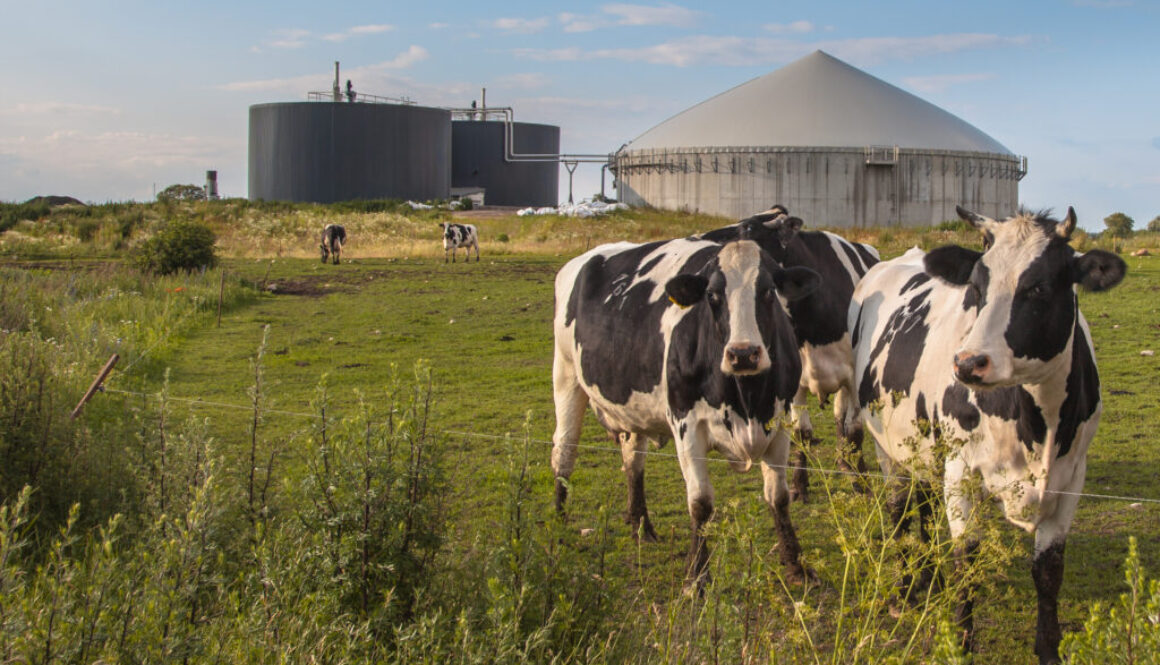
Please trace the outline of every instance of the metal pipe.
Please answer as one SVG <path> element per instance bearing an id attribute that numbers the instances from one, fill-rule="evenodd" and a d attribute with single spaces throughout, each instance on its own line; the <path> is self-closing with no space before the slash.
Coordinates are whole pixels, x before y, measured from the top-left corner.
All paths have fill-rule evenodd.
<path id="1" fill-rule="evenodd" d="M 607 163 L 611 155 L 605 154 L 579 153 L 575 154 L 565 153 L 515 153 L 514 148 L 514 110 L 510 107 L 495 107 L 482 109 L 458 108 L 444 108 L 454 115 L 472 117 L 472 114 L 479 114 L 485 121 L 488 115 L 497 115 L 502 116 L 505 130 L 504 151 L 504 160 L 511 162 L 561 162 L 568 161 L 588 163 Z"/>

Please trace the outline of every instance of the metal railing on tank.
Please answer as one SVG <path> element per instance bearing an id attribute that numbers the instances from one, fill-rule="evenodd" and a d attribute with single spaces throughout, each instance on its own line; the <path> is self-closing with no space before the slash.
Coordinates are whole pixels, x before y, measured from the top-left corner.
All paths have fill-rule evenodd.
<path id="1" fill-rule="evenodd" d="M 415 105 L 416 102 L 406 97 L 396 97 L 382 96 L 363 93 L 352 93 L 348 98 L 347 93 L 340 93 L 340 97 L 336 99 L 334 92 L 313 91 L 307 93 L 308 101 L 332 101 L 358 103 L 396 104 L 411 105 Z"/>

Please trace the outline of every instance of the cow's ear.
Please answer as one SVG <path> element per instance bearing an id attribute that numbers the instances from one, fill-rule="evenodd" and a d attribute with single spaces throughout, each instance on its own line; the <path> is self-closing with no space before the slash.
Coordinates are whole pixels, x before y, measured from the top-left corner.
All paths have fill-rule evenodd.
<path id="1" fill-rule="evenodd" d="M 780 222 L 778 229 L 778 237 L 780 244 L 786 248 L 804 225 L 803 221 L 797 217 L 784 217 Z"/>
<path id="2" fill-rule="evenodd" d="M 1107 290 L 1119 284 L 1126 274 L 1126 264 L 1118 255 L 1102 250 L 1092 250 L 1073 259 L 1073 281 L 1083 286 L 1086 290 L 1096 292 Z"/>
<path id="3" fill-rule="evenodd" d="M 816 290 L 821 283 L 821 278 L 818 273 L 808 268 L 797 266 L 774 271 L 773 279 L 778 292 L 789 301 L 793 301 L 803 298 Z"/>
<path id="4" fill-rule="evenodd" d="M 682 308 L 694 305 L 704 297 L 708 283 L 706 278 L 698 274 L 682 274 L 674 277 L 666 283 L 665 290 L 670 300 Z"/>
<path id="5" fill-rule="evenodd" d="M 951 245 L 935 249 L 926 254 L 924 258 L 924 269 L 929 274 L 952 284 L 961 286 L 967 284 L 975 264 L 982 255 L 982 253 L 955 245 Z"/>

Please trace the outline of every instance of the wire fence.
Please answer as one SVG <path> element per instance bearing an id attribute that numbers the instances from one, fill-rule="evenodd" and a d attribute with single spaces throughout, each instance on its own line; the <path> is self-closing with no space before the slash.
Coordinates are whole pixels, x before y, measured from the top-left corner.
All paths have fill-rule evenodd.
<path id="1" fill-rule="evenodd" d="M 868 471 L 861 472 L 857 471 L 812 466 L 798 467 L 787 465 L 768 465 L 790 472 L 802 467 L 806 472 L 860 478 L 877 478 L 884 482 L 895 481 L 910 482 L 910 476 L 888 474 Z M 1135 504 L 1160 504 L 1160 499 L 1096 493 L 1043 489 L 1044 493 L 1093 499 L 1125 502 Z M 163 399 L 194 405 L 249 411 L 253 411 L 254 406 L 227 403 L 196 398 L 178 397 L 167 395 Z M 490 440 L 509 440 L 513 435 L 499 435 L 457 430 L 441 430 L 447 435 Z M 263 408 L 264 413 L 314 419 L 322 418 L 320 414 Z M 577 448 L 594 450 L 609 454 L 622 455 L 619 448 L 583 443 L 572 444 Z M 122 390 L 109 387 L 106 392 L 149 398 L 161 398 L 161 394 Z M 636 453 L 657 457 L 676 459 L 678 455 L 657 450 L 644 450 Z M 692 460 L 712 463 L 733 464 L 729 459 L 714 457 L 693 457 Z M 526 437 L 527 442 L 551 446 L 555 444 L 551 441 Z"/>

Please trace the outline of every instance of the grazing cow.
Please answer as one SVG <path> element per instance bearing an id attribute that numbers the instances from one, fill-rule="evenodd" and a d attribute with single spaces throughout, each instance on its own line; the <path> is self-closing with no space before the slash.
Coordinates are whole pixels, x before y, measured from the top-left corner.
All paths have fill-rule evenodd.
<path id="1" fill-rule="evenodd" d="M 346 240 L 346 233 L 343 226 L 335 224 L 328 224 L 323 230 L 320 243 L 321 262 L 326 263 L 329 255 L 335 265 L 340 264 L 340 257 L 342 246 Z"/>
<path id="2" fill-rule="evenodd" d="M 445 264 L 447 260 L 447 252 L 451 251 L 451 262 L 455 262 L 455 255 L 458 247 L 463 247 L 465 251 L 465 261 L 469 261 L 470 249 L 474 246 L 477 263 L 479 259 L 479 253 L 478 234 L 476 226 L 471 224 L 444 223 L 442 224 L 443 232 L 443 245 L 445 252 Z"/>
<path id="3" fill-rule="evenodd" d="M 800 551 L 788 511 L 789 496 L 784 473 L 791 440 L 781 420 L 797 388 L 802 370 L 790 322 L 778 298 L 794 301 L 817 287 L 819 276 L 807 268 L 782 269 L 756 243 L 745 240 L 724 244 L 690 238 L 644 244 L 618 243 L 597 247 L 567 263 L 556 276 L 555 295 L 553 384 L 557 423 L 552 454 L 557 508 L 562 511 L 567 494 L 567 481 L 574 467 L 585 407 L 590 403 L 600 424 L 611 432 L 626 432 L 636 439 L 673 437 L 686 486 L 692 533 L 688 571 L 691 579 L 702 579 L 709 555 L 701 530 L 712 514 L 714 497 L 705 458 L 712 449 L 723 453 L 737 470 L 746 470 L 756 461 L 761 462 L 765 499 L 773 509 L 782 560 L 790 577 L 800 579 L 805 574 L 799 560 Z"/>
<path id="4" fill-rule="evenodd" d="M 845 470 L 863 472 L 867 469 L 861 453 L 863 435 L 854 381 L 853 354 L 846 320 L 850 299 L 859 280 L 880 258 L 877 250 L 866 244 L 851 242 L 833 233 L 801 230 L 803 220 L 788 215 L 786 208 L 777 204 L 769 210 L 730 226 L 703 234 L 700 238 L 722 242 L 746 233 L 784 267 L 800 266 L 812 269 L 821 276 L 821 285 L 808 296 L 788 303 L 788 311 L 801 352 L 803 368 L 800 387 L 793 401 L 794 427 L 801 445 L 795 463 L 791 497 L 805 501 L 808 493 L 805 448 L 815 441 L 807 404 L 808 396 L 814 394 L 823 404 L 835 394 L 834 412 L 841 448 L 855 460 L 852 468 L 842 456 L 838 464 Z"/>
<path id="5" fill-rule="evenodd" d="M 981 476 L 983 491 L 999 500 L 1008 521 L 1036 535 L 1032 573 L 1039 600 L 1035 647 L 1040 663 L 1057 663 L 1061 635 L 1057 614 L 1057 596 L 1062 578 L 1065 541 L 1084 482 L 1087 449 L 1095 433 L 1101 410 L 1099 382 L 1088 325 L 1077 307 L 1076 283 L 1093 292 L 1110 289 L 1122 280 L 1127 267 L 1115 254 L 1097 250 L 1080 255 L 1067 244 L 1077 221 L 1071 208 L 1063 221 L 1022 212 L 1003 222 L 958 209 L 959 215 L 984 233 L 984 253 L 953 245 L 924 253 L 917 248 L 872 268 L 856 288 L 849 312 L 864 421 L 875 439 L 881 467 L 889 474 L 901 466 L 933 483 L 941 472 L 947 515 L 961 565 L 978 544 L 971 521 L 979 496 L 965 485 L 969 477 Z M 973 633 L 971 592 L 957 609 L 965 646 L 970 649 Z"/>

